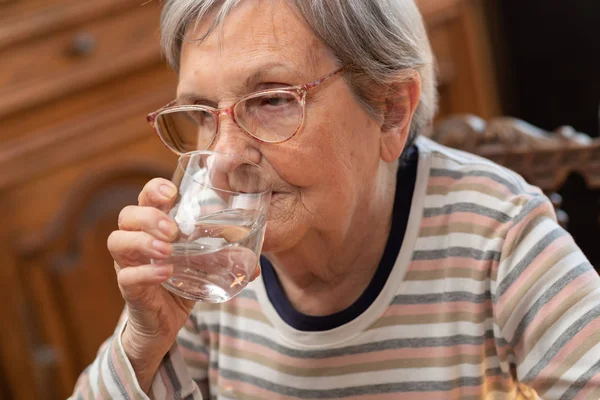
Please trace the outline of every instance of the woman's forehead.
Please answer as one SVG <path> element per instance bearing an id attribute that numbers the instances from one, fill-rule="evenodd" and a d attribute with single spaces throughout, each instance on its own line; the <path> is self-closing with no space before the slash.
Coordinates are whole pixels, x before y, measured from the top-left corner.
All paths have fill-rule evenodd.
<path id="1" fill-rule="evenodd" d="M 198 23 L 191 26 L 186 33 L 182 48 L 181 61 L 181 69 L 202 65 L 206 68 L 228 68 L 229 66 L 268 63 L 289 64 L 291 69 L 303 70 L 309 76 L 320 69 L 318 65 L 330 57 L 326 47 L 314 34 L 294 10 L 284 2 L 258 1 L 244 1 L 230 12 L 224 20 L 222 26 L 215 28 L 208 36 L 203 37 L 214 20 L 214 13 Z"/>

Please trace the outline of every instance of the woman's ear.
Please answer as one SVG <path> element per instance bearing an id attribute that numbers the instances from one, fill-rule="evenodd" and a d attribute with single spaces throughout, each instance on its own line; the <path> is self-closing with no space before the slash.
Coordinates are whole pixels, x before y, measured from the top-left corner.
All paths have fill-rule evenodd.
<path id="1" fill-rule="evenodd" d="M 409 135 L 411 123 L 413 117 L 419 103 L 421 91 L 421 81 L 420 76 L 416 71 L 400 83 L 389 85 L 386 94 L 383 113 L 384 120 L 381 128 L 380 143 L 381 157 L 384 162 L 392 162 L 398 159 L 402 153 Z"/>

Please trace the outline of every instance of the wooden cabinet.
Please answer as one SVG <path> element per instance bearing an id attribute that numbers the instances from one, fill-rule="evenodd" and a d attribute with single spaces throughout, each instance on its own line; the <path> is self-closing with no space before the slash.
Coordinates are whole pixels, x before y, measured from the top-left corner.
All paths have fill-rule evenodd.
<path id="1" fill-rule="evenodd" d="M 0 3 L 0 194 L 3 222 L 0 226 L 0 295 L 3 317 L 0 345 L 1 397 L 9 399 L 64 399 L 69 395 L 79 374 L 94 358 L 99 344 L 111 334 L 123 306 L 106 242 L 109 232 L 115 229 L 118 213 L 125 205 L 136 203 L 139 191 L 145 182 L 156 176 L 169 176 L 176 159 L 155 137 L 145 118 L 145 114 L 167 103 L 174 96 L 175 76 L 163 63 L 158 44 L 159 1 L 142 5 L 138 0 L 56 1 L 21 0 Z"/>
<path id="2" fill-rule="evenodd" d="M 106 237 L 116 226 L 118 212 L 127 204 L 134 204 L 143 183 L 156 176 L 169 176 L 176 160 L 155 137 L 145 119 L 145 114 L 167 103 L 174 95 L 176 77 L 165 65 L 159 50 L 158 24 L 161 2 L 133 0 L 4 0 L 0 0 L 0 206 L 3 218 L 0 228 L 0 298 L 3 314 L 0 342 L 0 399 L 64 399 L 69 395 L 80 372 L 94 359 L 97 348 L 111 333 L 124 304 L 117 287 L 111 258 L 106 248 Z M 498 113 L 495 92 L 487 73 L 488 57 L 478 29 L 483 29 L 476 1 L 420 0 L 440 64 L 443 113 L 471 112 L 487 117 Z"/>
<path id="3" fill-rule="evenodd" d="M 494 56 L 497 56 L 491 44 L 485 0 L 416 0 L 425 20 L 431 44 L 437 62 L 439 93 L 439 109 L 438 118 L 459 113 L 471 113 L 486 119 L 502 115 L 496 79 Z"/>

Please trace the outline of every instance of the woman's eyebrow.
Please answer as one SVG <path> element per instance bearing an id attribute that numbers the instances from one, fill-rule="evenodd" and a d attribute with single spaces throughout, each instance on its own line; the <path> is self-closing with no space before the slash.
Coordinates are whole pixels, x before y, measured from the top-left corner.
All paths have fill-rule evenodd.
<path id="1" fill-rule="evenodd" d="M 295 68 L 292 68 L 289 64 L 285 64 L 280 62 L 273 62 L 261 66 L 255 69 L 255 72 L 248 76 L 243 83 L 235 85 L 230 85 L 227 90 L 232 93 L 238 95 L 246 94 L 265 80 L 268 73 L 278 69 L 282 70 L 299 77 L 299 82 L 302 82 L 308 79 L 305 74 Z M 201 104 L 217 108 L 218 104 L 214 100 L 210 100 L 207 95 L 193 90 L 180 93 L 177 96 L 179 103 L 192 102 L 196 104 Z"/>
<path id="2" fill-rule="evenodd" d="M 199 104 L 209 106 L 214 108 L 218 108 L 218 104 L 214 101 L 208 99 L 204 97 L 198 93 L 193 91 L 184 92 L 177 95 L 177 103 L 180 105 L 195 104 Z"/>
<path id="3" fill-rule="evenodd" d="M 283 70 L 291 75 L 299 77 L 301 81 L 305 79 L 304 73 L 294 68 L 287 64 L 280 62 L 272 62 L 261 66 L 258 69 L 257 67 L 255 72 L 248 76 L 243 84 L 233 88 L 236 89 L 241 89 L 242 92 L 251 89 L 255 87 L 259 84 L 264 82 L 265 78 L 268 74 L 274 70 Z"/>

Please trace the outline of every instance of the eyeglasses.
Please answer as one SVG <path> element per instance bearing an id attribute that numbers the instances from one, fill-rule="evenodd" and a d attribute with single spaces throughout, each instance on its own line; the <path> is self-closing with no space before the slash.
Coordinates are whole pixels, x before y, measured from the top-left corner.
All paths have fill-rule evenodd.
<path id="1" fill-rule="evenodd" d="M 172 151 L 179 155 L 184 153 L 208 148 L 214 140 L 219 130 L 219 118 L 221 114 L 230 115 L 238 126 L 249 135 L 260 142 L 269 143 L 282 143 L 292 138 L 302 127 L 306 111 L 306 96 L 309 90 L 313 89 L 344 70 L 345 66 L 335 71 L 307 84 L 278 89 L 264 90 L 249 94 L 239 99 L 231 107 L 218 109 L 203 105 L 177 105 L 177 100 L 173 101 L 162 108 L 148 115 L 147 120 L 155 130 L 162 142 Z"/>

